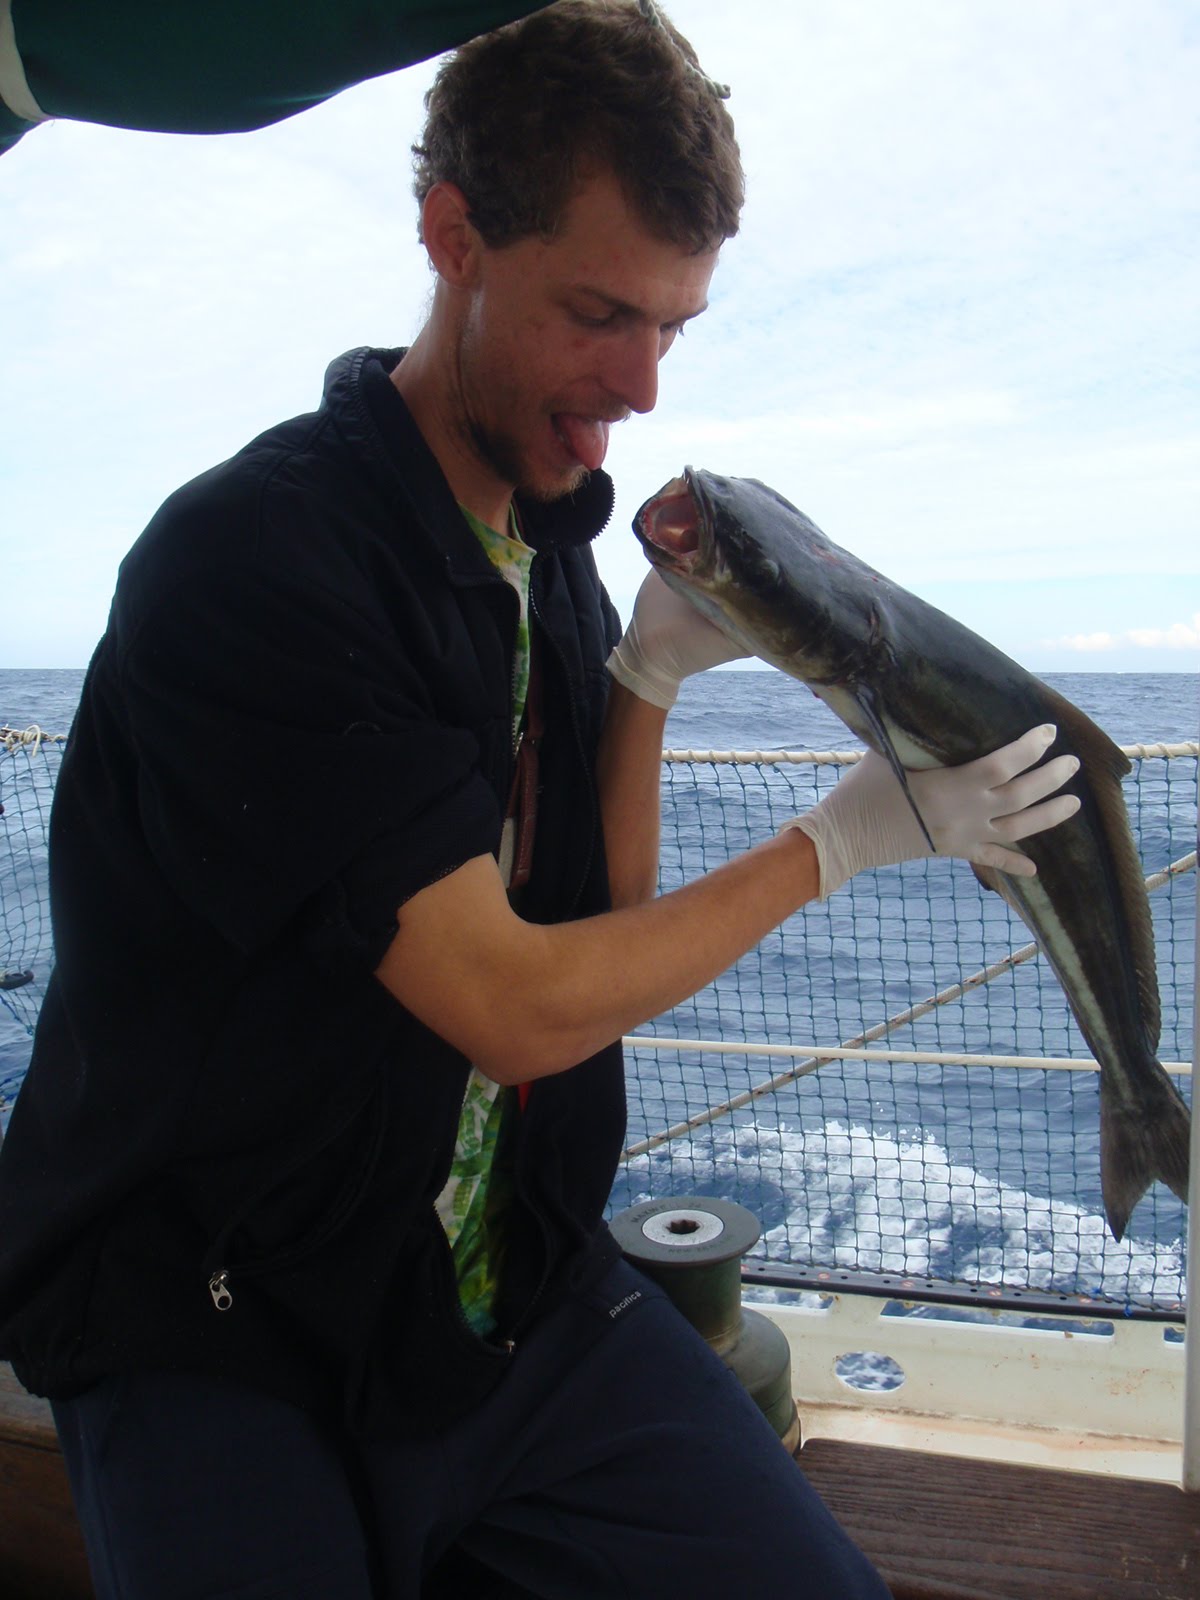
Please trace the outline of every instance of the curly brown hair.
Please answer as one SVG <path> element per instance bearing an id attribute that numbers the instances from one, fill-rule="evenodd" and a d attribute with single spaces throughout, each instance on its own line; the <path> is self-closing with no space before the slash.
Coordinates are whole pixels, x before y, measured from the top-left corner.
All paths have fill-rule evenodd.
<path id="1" fill-rule="evenodd" d="M 618 179 L 635 211 L 652 232 L 695 253 L 714 248 L 737 232 L 745 184 L 732 122 L 716 86 L 700 71 L 694 49 L 653 4 L 639 7 L 636 0 L 558 0 L 555 4 L 460 47 L 442 66 L 426 97 L 427 119 L 422 142 L 413 146 L 416 194 L 419 204 L 437 181 L 454 182 L 467 198 L 472 222 L 488 246 L 499 247 L 533 235 L 553 237 L 575 188 L 592 172 L 608 170 Z"/>

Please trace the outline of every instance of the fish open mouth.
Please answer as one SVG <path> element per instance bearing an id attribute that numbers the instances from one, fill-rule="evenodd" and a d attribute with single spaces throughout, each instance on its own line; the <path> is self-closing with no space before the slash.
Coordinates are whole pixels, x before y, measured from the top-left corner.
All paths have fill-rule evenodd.
<path id="1" fill-rule="evenodd" d="M 652 564 L 681 572 L 690 571 L 701 552 L 704 519 L 696 496 L 690 468 L 685 468 L 684 475 L 671 481 L 641 507 L 634 520 L 634 527 Z"/>

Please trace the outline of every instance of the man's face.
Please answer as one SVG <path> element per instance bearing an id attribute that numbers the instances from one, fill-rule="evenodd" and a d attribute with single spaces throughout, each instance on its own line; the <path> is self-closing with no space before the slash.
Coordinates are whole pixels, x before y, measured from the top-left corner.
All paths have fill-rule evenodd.
<path id="1" fill-rule="evenodd" d="M 499 249 L 482 248 L 475 280 L 468 293 L 456 353 L 456 426 L 462 443 L 497 482 L 546 500 L 566 494 L 604 460 L 610 423 L 653 408 L 657 394 L 657 365 L 686 321 L 703 311 L 718 252 L 694 255 L 649 233 L 631 210 L 615 180 L 606 175 L 587 180 L 569 204 L 559 233 L 549 242 L 533 237 Z"/>

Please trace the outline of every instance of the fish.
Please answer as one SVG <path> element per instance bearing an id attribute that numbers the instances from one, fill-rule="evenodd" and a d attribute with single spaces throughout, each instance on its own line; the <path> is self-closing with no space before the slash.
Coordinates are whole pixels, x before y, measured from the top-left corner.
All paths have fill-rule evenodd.
<path id="1" fill-rule="evenodd" d="M 1030 929 L 1062 988 L 1099 1069 L 1101 1187 L 1106 1218 L 1115 1240 L 1122 1240 L 1135 1206 L 1157 1179 L 1187 1202 L 1190 1134 L 1187 1104 L 1158 1060 L 1160 1008 L 1150 906 L 1120 784 L 1131 765 L 1116 744 L 1081 710 L 980 636 L 832 542 L 809 517 L 764 483 L 688 468 L 644 504 L 634 518 L 634 531 L 661 578 L 742 649 L 808 685 L 864 743 L 888 760 L 920 819 L 905 770 L 955 766 L 988 754 L 1044 722 L 1058 730 L 1043 759 L 1073 753 L 1081 766 L 1061 791 L 1079 796 L 1076 815 L 1014 846 L 1036 863 L 1037 876 L 1023 877 L 980 866 L 973 869 L 984 887 L 1000 894 Z"/>

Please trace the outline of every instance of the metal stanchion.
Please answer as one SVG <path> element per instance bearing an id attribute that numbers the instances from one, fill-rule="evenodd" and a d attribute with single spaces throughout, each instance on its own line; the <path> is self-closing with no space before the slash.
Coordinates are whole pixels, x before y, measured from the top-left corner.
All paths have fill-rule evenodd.
<path id="1" fill-rule="evenodd" d="M 1200 871 L 1198 867 L 1196 892 L 1197 908 L 1197 930 L 1194 970 L 1193 1003 L 1194 1018 L 1193 1033 L 1192 1113 L 1191 1130 L 1187 1264 L 1188 1270 L 1186 1325 L 1182 1487 L 1190 1492 L 1200 1492 L 1200 1322 L 1191 1303 L 1195 1264 L 1200 1260 L 1200 1106 L 1195 1087 L 1200 1075 Z M 1198 806 L 1200 802 L 1200 775 L 1198 771 Z M 1198 851 L 1200 847 L 1200 833 L 1198 829 Z"/>

